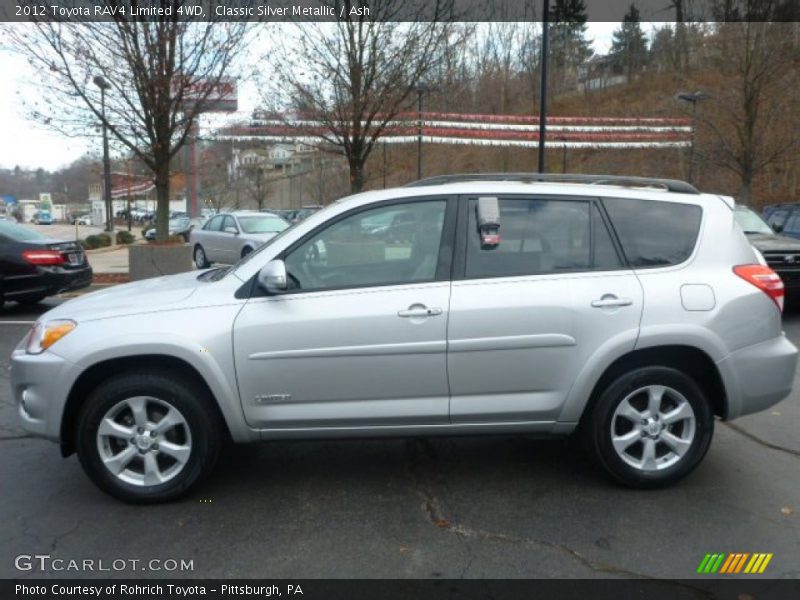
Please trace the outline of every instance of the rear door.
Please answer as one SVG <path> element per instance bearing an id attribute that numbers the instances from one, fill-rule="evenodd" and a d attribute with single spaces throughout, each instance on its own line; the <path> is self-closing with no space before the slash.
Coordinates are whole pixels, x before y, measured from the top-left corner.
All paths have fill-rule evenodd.
<path id="1" fill-rule="evenodd" d="M 450 415 L 452 423 L 509 422 L 554 422 L 580 369 L 601 346 L 615 336 L 628 336 L 632 350 L 642 310 L 642 289 L 634 273 L 624 266 L 620 253 L 612 240 L 601 208 L 592 198 L 553 198 L 529 196 L 499 196 L 500 243 L 495 246 L 483 246 L 476 216 L 478 198 L 467 198 L 459 217 L 459 247 L 456 264 L 457 279 L 453 282 L 448 330 L 448 370 L 451 392 Z"/>

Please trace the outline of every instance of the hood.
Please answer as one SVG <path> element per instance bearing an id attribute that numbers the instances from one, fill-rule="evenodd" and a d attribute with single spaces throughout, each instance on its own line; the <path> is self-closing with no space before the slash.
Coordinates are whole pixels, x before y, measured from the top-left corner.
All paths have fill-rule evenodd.
<path id="1" fill-rule="evenodd" d="M 174 308 L 191 296 L 202 283 L 196 279 L 200 271 L 192 271 L 185 273 L 154 278 L 110 287 L 106 289 L 84 295 L 61 304 L 41 317 L 42 320 L 58 318 L 70 318 L 80 322 L 112 317 L 127 316 L 135 314 L 149 314 L 159 310 Z"/>
<path id="2" fill-rule="evenodd" d="M 783 251 L 792 252 L 800 252 L 800 240 L 783 235 L 775 234 L 771 235 L 767 234 L 747 234 L 748 241 L 761 252 L 779 252 Z"/>

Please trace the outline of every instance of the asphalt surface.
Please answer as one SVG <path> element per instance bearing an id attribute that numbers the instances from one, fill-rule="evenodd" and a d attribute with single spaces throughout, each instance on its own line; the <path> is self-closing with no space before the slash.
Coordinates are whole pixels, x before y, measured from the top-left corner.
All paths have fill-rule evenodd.
<path id="1" fill-rule="evenodd" d="M 706 552 L 772 552 L 769 577 L 800 578 L 800 384 L 792 397 L 767 411 L 729 424 L 718 423 L 712 448 L 697 472 L 669 490 L 638 492 L 617 487 L 591 465 L 577 445 L 562 441 L 539 441 L 522 436 L 313 442 L 275 442 L 235 448 L 225 453 L 213 477 L 188 499 L 168 505 L 141 507 L 124 505 L 97 490 L 84 475 L 75 456 L 62 460 L 57 445 L 29 437 L 17 427 L 6 368 L 0 371 L 0 577 L 239 577 L 302 578 L 329 577 L 421 578 L 692 577 Z M 16 571 L 16 556 L 38 554 L 66 560 L 103 559 L 107 569 L 113 560 L 192 560 L 192 572 L 143 571 L 141 564 L 126 563 L 122 571 Z M 33 311 L 10 304 L 0 311 L 0 356 L 6 357 L 39 313 L 60 300 L 50 300 Z M 785 329 L 795 343 L 800 343 L 800 312 L 785 315 Z"/>

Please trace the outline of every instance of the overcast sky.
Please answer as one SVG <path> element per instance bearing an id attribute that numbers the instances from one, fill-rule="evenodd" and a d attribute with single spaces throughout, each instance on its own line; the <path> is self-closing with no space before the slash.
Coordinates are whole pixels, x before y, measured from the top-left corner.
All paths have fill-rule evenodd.
<path id="1" fill-rule="evenodd" d="M 0 132 L 0 168 L 12 168 L 17 165 L 23 168 L 43 168 L 47 170 L 54 170 L 67 165 L 89 151 L 99 151 L 99 139 L 71 138 L 50 131 L 27 120 L 20 99 L 22 95 L 29 96 L 36 93 L 36 74 L 23 57 L 0 47 Z M 595 53 L 606 53 L 610 47 L 612 32 L 618 27 L 618 23 L 593 22 L 589 24 L 588 37 L 594 40 Z M 249 115 L 257 107 L 258 95 L 246 81 L 239 89 L 239 113 L 243 116 Z"/>

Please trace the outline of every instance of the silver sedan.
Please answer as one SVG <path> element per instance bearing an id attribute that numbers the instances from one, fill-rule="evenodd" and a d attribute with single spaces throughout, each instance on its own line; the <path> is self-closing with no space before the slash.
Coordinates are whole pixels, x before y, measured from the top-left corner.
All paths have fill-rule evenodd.
<path id="1" fill-rule="evenodd" d="M 277 215 L 252 211 L 239 211 L 213 216 L 201 228 L 192 230 L 190 240 L 193 250 L 194 262 L 198 268 L 206 268 L 215 262 L 233 264 L 288 227 L 289 223 Z"/>

